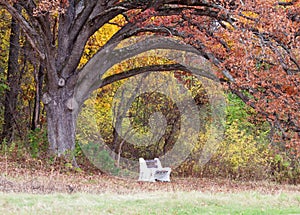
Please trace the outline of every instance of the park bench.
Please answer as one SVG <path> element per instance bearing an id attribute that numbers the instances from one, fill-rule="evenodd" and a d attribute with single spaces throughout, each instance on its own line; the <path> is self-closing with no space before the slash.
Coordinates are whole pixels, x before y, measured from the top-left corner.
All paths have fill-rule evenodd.
<path id="1" fill-rule="evenodd" d="M 148 182 L 163 181 L 168 182 L 170 181 L 170 177 L 171 169 L 172 168 L 166 167 L 163 168 L 159 159 L 157 158 L 156 158 L 153 160 L 144 160 L 143 158 L 139 158 L 140 169 L 139 180 L 140 181 L 150 181 Z"/>

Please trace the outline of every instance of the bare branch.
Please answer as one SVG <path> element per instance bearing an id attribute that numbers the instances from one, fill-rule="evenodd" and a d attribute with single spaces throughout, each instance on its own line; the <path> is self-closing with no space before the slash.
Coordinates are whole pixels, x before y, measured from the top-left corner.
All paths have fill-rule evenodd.
<path id="1" fill-rule="evenodd" d="M 117 64 L 125 60 L 151 50 L 159 49 L 162 50 L 177 50 L 186 53 L 190 53 L 196 55 L 201 56 L 201 53 L 196 49 L 191 46 L 182 43 L 178 40 L 172 40 L 167 38 L 153 37 L 146 37 L 139 41 L 136 41 L 131 45 L 118 49 L 114 49 L 116 45 L 103 49 L 96 54 L 94 56 L 83 68 L 79 75 L 78 82 L 76 86 L 75 92 L 75 96 L 76 100 L 79 104 L 85 100 L 94 90 L 99 88 L 102 84 L 103 80 L 101 79 L 103 75 L 108 69 Z M 191 72 L 204 76 L 203 74 L 212 79 L 214 78 L 213 75 L 210 75 L 212 69 L 205 66 L 207 65 L 204 62 L 196 66 L 200 67 L 195 69 Z M 171 57 L 170 56 L 170 60 L 177 61 Z M 191 70 L 192 68 L 188 68 Z"/>
<path id="2" fill-rule="evenodd" d="M 291 1 L 279 1 L 277 4 L 281 6 L 291 6 L 295 4 L 298 0 L 293 0 Z"/>
<path id="3" fill-rule="evenodd" d="M 112 12 L 118 10 L 120 14 L 123 12 L 128 10 L 127 8 L 120 6 L 115 6 L 117 7 L 113 7 L 101 12 L 94 17 L 91 18 L 89 22 L 97 22 L 97 19 L 103 19 L 103 17 Z"/>
<path id="4" fill-rule="evenodd" d="M 178 70 L 183 71 L 190 72 L 190 70 L 184 66 L 180 64 L 168 64 L 166 65 L 154 65 L 142 67 L 135 68 L 127 71 L 109 76 L 103 79 L 103 80 L 100 87 L 103 87 L 112 83 L 118 81 L 134 76 L 140 74 L 148 72 L 157 72 L 174 71 Z"/>

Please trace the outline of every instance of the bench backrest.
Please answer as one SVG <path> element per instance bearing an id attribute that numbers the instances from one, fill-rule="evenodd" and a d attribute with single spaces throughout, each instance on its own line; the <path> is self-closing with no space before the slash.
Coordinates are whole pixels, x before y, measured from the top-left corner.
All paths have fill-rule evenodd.
<path id="1" fill-rule="evenodd" d="M 144 160 L 143 158 L 139 158 L 140 166 L 142 168 L 156 168 L 161 169 L 162 167 L 160 160 L 157 158 L 156 158 L 152 160 Z"/>
<path id="2" fill-rule="evenodd" d="M 158 168 L 157 160 L 145 160 L 146 162 L 147 168 Z"/>

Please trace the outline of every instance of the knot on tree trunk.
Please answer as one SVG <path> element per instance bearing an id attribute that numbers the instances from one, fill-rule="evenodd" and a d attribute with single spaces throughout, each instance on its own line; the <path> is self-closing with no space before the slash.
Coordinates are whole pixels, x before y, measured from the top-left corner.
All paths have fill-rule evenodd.
<path id="1" fill-rule="evenodd" d="M 64 87 L 65 85 L 65 79 L 61 78 L 60 78 L 58 82 L 58 86 L 60 87 Z"/>
<path id="2" fill-rule="evenodd" d="M 49 104 L 52 100 L 51 95 L 50 97 L 49 93 L 45 92 L 47 93 L 44 93 L 42 97 L 42 101 L 45 105 Z"/>
<path id="3" fill-rule="evenodd" d="M 73 98 L 71 98 L 67 100 L 66 105 L 68 109 L 72 111 L 78 108 L 78 104 L 76 100 Z"/>

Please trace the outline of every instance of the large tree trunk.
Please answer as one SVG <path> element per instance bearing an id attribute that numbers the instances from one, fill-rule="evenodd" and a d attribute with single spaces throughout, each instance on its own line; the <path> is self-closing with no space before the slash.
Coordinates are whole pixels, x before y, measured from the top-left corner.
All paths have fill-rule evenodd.
<path id="1" fill-rule="evenodd" d="M 70 156 L 75 147 L 75 134 L 76 114 L 74 114 L 74 110 L 71 110 L 70 106 L 67 106 L 67 103 L 70 98 L 70 95 L 66 93 L 68 91 L 64 88 L 59 88 L 55 93 L 51 93 L 44 95 L 43 100 L 46 105 L 47 117 L 48 134 L 48 138 L 50 145 L 50 151 L 55 154 L 59 156 L 66 156 L 66 157 Z"/>
<path id="2" fill-rule="evenodd" d="M 20 33 L 20 29 L 19 25 L 13 17 L 11 23 L 10 46 L 8 64 L 7 80 L 9 88 L 6 92 L 5 96 L 4 115 L 3 129 L 2 131 L 0 143 L 5 139 L 8 144 L 13 140 L 13 136 L 16 124 L 16 114 L 17 102 L 19 91 L 20 85 L 19 76 L 20 76 L 18 59 L 19 57 L 20 44 L 19 43 Z M 17 3 L 14 7 L 19 11 L 21 10 L 20 6 Z"/>

